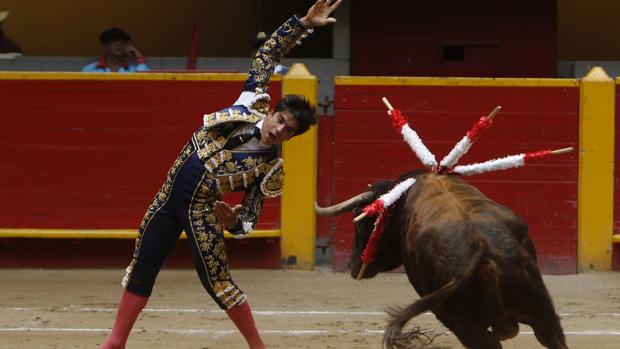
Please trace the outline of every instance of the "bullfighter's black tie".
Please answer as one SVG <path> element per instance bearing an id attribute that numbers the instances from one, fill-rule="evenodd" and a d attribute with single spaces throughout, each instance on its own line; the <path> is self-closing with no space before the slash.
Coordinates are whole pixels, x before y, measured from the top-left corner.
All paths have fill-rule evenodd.
<path id="1" fill-rule="evenodd" d="M 229 150 L 237 147 L 248 142 L 253 138 L 255 138 L 259 140 L 261 139 L 261 129 L 257 127 L 254 127 L 252 133 L 248 133 L 234 136 L 229 139 L 224 148 Z"/>

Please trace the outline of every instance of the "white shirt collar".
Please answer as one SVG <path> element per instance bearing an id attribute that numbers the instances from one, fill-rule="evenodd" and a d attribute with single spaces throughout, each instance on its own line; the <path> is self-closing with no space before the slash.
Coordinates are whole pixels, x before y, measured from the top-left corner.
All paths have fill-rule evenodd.
<path id="1" fill-rule="evenodd" d="M 251 140 L 233 149 L 236 150 L 250 150 L 248 151 L 257 150 L 267 150 L 271 148 L 271 145 L 267 145 L 255 138 L 252 138 Z M 253 128 L 257 127 L 262 130 L 263 122 L 264 124 L 264 119 L 254 124 L 248 124 L 241 127 L 234 132 L 233 136 L 252 132 Z"/>

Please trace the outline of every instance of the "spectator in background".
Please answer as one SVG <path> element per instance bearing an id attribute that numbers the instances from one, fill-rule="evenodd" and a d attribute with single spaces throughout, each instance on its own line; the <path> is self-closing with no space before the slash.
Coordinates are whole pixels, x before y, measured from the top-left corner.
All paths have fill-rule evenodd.
<path id="1" fill-rule="evenodd" d="M 99 60 L 84 67 L 81 72 L 107 72 L 130 73 L 151 70 L 146 64 L 144 56 L 133 46 L 129 43 L 131 38 L 127 32 L 119 28 L 113 27 L 102 32 L 99 37 L 104 51 L 103 55 Z"/>
<path id="2" fill-rule="evenodd" d="M 18 44 L 6 36 L 4 34 L 2 27 L 4 20 L 8 17 L 9 13 L 8 11 L 0 11 L 0 54 L 17 53 L 21 54 L 22 50 Z"/>
<path id="3" fill-rule="evenodd" d="M 258 50 L 267 40 L 268 39 L 266 33 L 262 31 L 258 32 L 254 40 L 253 44 L 253 48 L 250 54 L 250 57 L 253 58 L 255 57 Z M 287 73 L 289 69 L 289 67 L 279 64 L 278 63 L 274 69 L 274 73 L 277 74 L 281 74 L 283 75 Z"/>

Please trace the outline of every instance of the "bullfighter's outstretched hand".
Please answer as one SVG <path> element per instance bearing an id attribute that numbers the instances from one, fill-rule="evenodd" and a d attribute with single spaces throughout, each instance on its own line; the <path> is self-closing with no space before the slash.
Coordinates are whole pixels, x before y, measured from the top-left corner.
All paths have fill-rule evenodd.
<path id="1" fill-rule="evenodd" d="M 330 16 L 331 13 L 338 8 L 342 1 L 343 0 L 317 0 L 313 6 L 309 9 L 306 15 L 302 18 L 300 20 L 306 27 L 310 28 L 324 26 L 328 24 L 335 23 L 336 19 Z"/>

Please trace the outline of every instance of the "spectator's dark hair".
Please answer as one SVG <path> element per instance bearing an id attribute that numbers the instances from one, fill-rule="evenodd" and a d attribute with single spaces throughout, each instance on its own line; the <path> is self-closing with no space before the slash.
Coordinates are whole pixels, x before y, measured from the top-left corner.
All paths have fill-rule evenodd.
<path id="1" fill-rule="evenodd" d="M 308 130 L 310 126 L 316 124 L 317 120 L 315 113 L 315 108 L 311 105 L 309 101 L 302 96 L 298 95 L 287 95 L 276 104 L 274 111 L 287 111 L 291 113 L 294 118 L 298 121 L 299 127 L 294 136 L 302 134 Z"/>
<path id="2" fill-rule="evenodd" d="M 119 40 L 130 41 L 131 38 L 129 34 L 123 30 L 119 28 L 115 27 L 107 29 L 100 34 L 99 38 L 102 44 L 105 44 L 111 41 L 115 40 Z"/>

